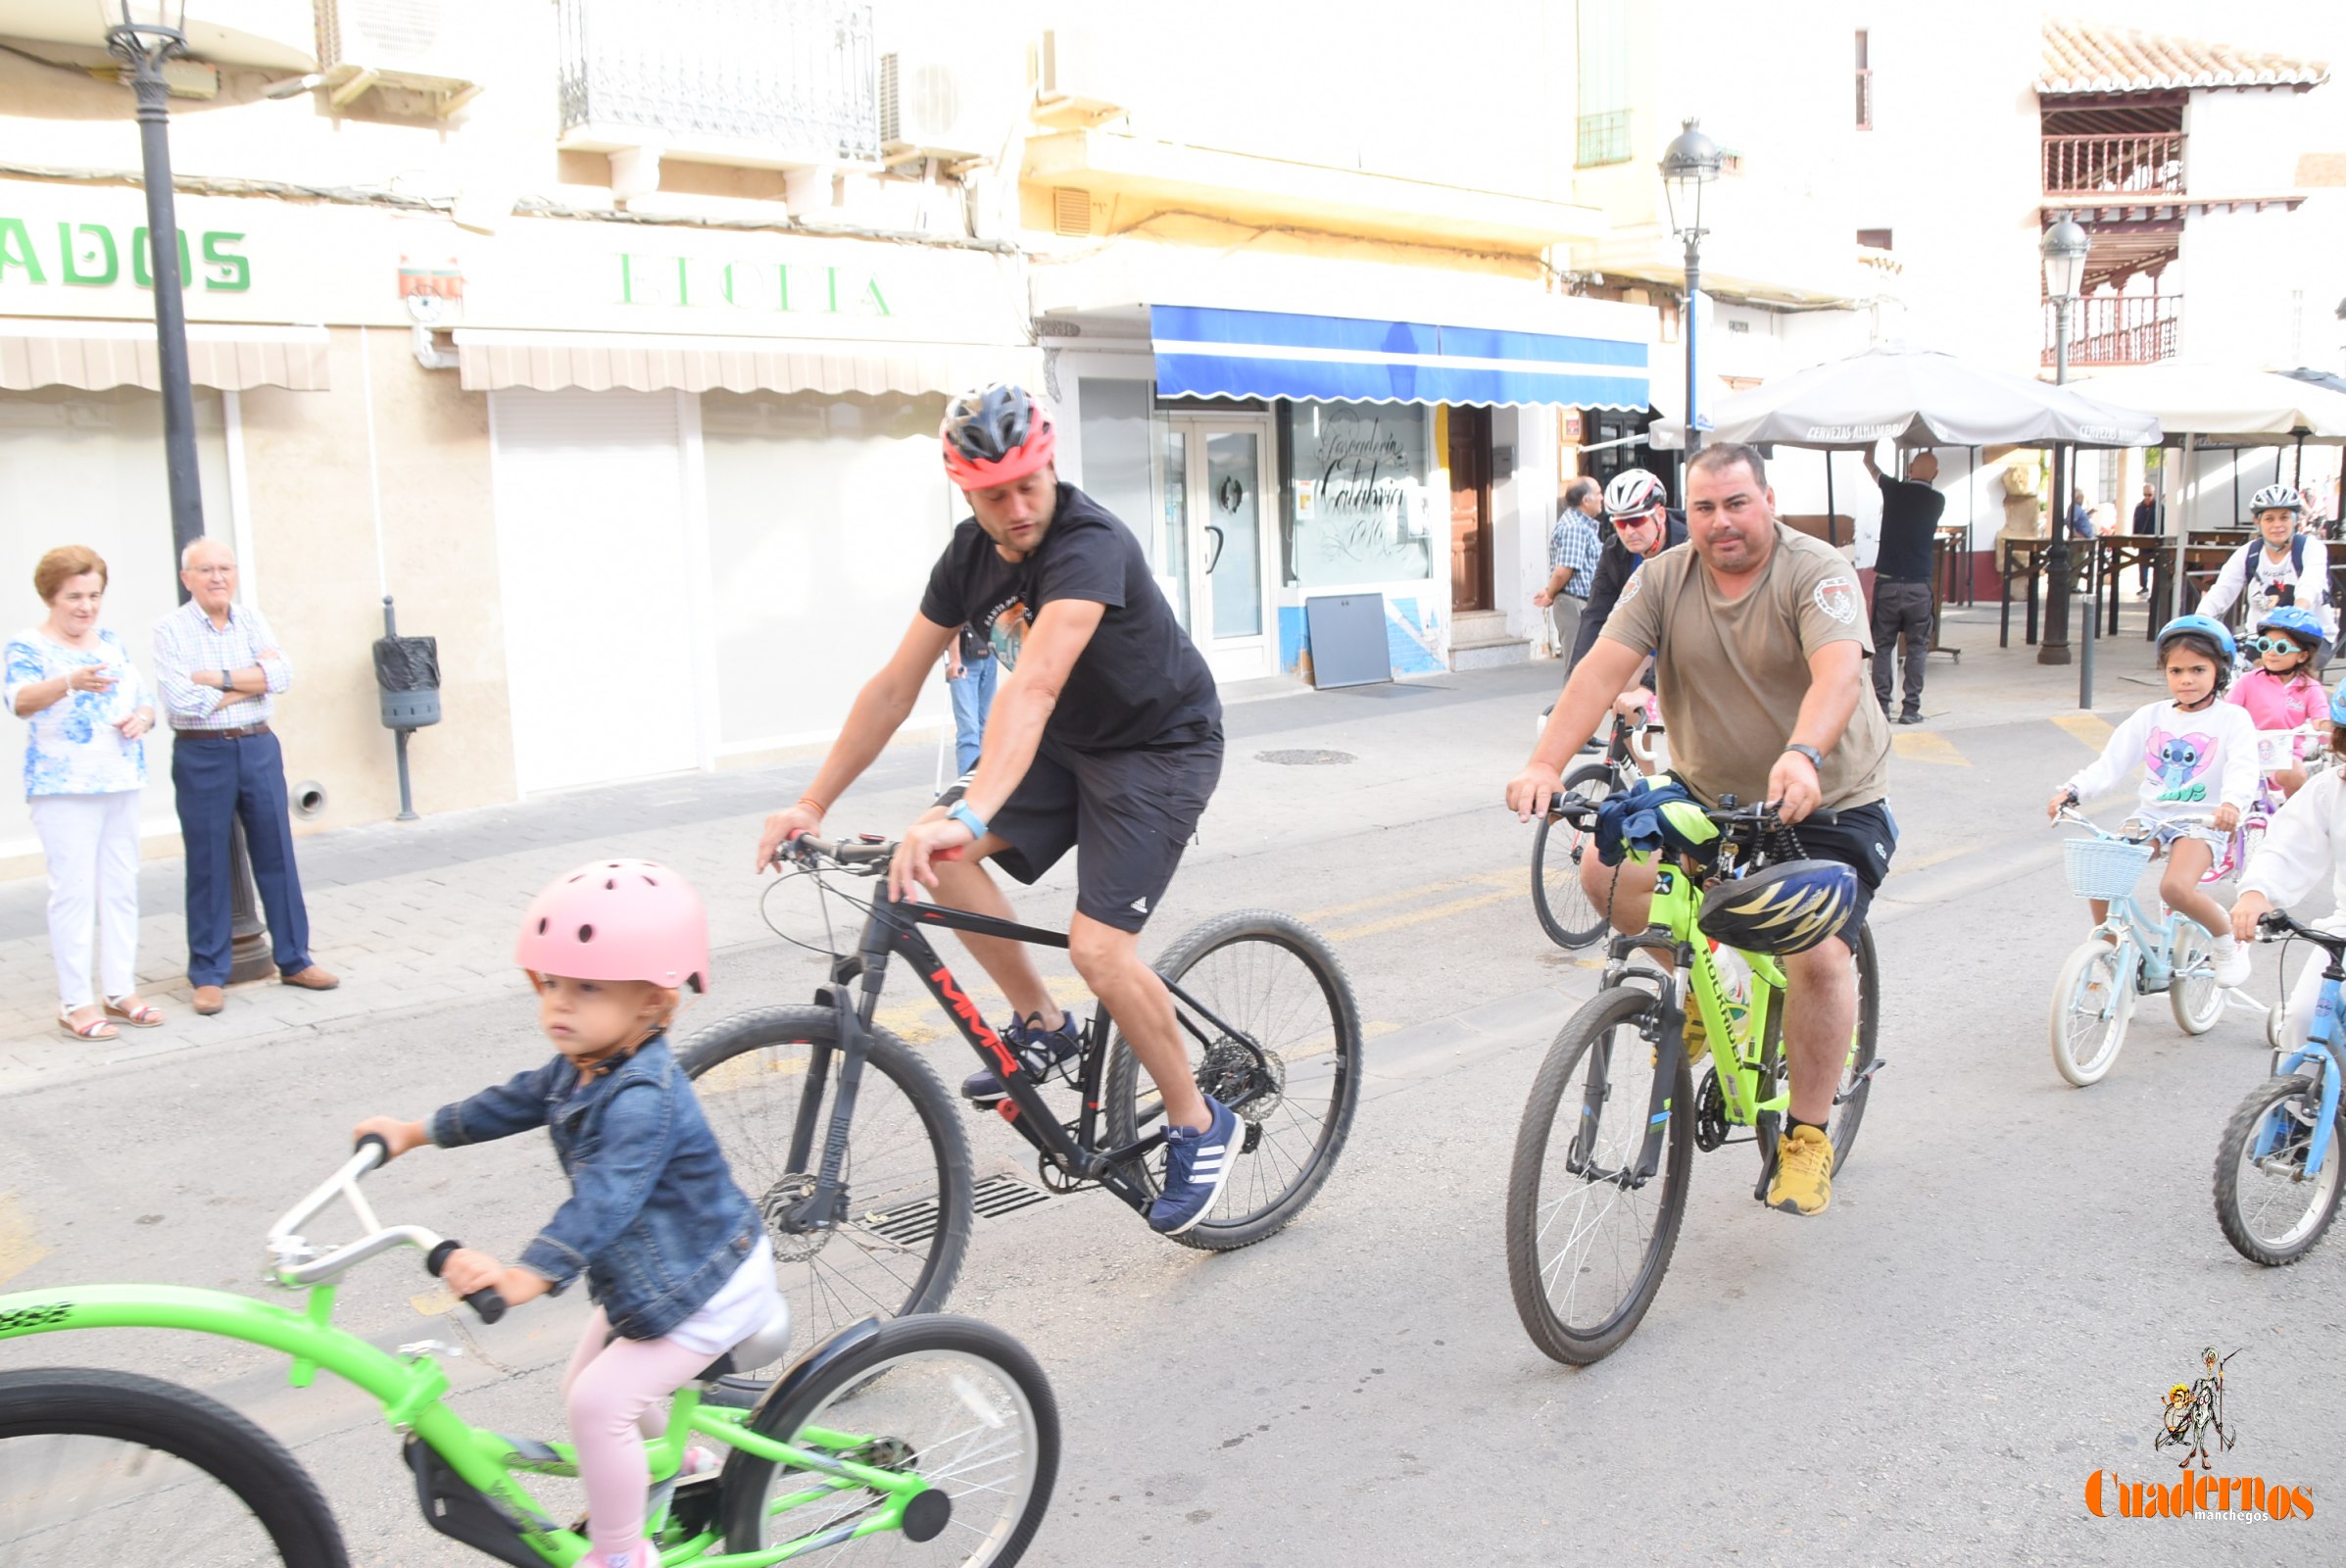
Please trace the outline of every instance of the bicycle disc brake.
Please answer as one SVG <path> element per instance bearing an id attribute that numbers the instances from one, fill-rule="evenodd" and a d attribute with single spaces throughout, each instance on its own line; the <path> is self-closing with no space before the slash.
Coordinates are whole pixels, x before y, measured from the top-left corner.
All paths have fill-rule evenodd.
<path id="1" fill-rule="evenodd" d="M 828 1244 L 834 1224 L 809 1221 L 807 1207 L 817 1186 L 817 1177 L 807 1173 L 792 1173 L 777 1179 L 757 1201 L 777 1263 L 797 1263 L 812 1257 Z"/>
<path id="2" fill-rule="evenodd" d="M 1259 1136 L 1259 1125 L 1282 1101 L 1285 1063 L 1275 1054 L 1241 1040 L 1224 1037 L 1208 1048 L 1196 1076 L 1199 1090 L 1240 1115 L 1247 1124 L 1246 1141 L 1242 1152 L 1250 1152 Z"/>

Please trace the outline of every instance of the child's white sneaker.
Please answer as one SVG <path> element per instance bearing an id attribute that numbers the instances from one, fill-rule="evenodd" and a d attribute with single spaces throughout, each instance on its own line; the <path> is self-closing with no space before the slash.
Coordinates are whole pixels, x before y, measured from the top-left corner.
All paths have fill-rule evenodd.
<path id="1" fill-rule="evenodd" d="M 2227 989 L 2239 988 L 2248 981 L 2251 975 L 2251 961 L 2247 951 L 2235 940 L 2225 940 L 2216 946 L 2214 955 L 2213 977 L 2219 986 Z"/>

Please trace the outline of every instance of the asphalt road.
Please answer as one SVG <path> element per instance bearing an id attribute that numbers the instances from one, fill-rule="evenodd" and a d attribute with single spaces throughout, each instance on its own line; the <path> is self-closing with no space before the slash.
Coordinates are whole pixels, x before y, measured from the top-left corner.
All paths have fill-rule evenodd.
<path id="1" fill-rule="evenodd" d="M 1590 1560 L 1921 1563 L 2322 1560 L 2334 1552 L 2346 1469 L 2329 1425 L 2345 1387 L 2346 1238 L 2333 1237 L 2296 1268 L 2266 1272 L 2237 1258 L 2216 1229 L 2209 1181 L 2223 1119 L 2269 1069 L 2258 1017 L 2240 1012 L 2192 1041 L 2147 1001 L 2116 1071 L 2089 1091 L 2066 1087 L 2047 1059 L 2045 1018 L 2054 970 L 2083 930 L 2037 803 L 2086 754 L 2078 738 L 2039 719 L 1908 741 L 1893 779 L 1902 866 L 1875 907 L 1884 976 L 1883 1071 L 1829 1215 L 1801 1221 L 1752 1203 L 1750 1148 L 1698 1155 L 1691 1209 L 1659 1302 L 1620 1353 L 1579 1372 L 1541 1358 L 1514 1319 L 1500 1241 L 1506 1167 L 1526 1088 L 1553 1033 L 1594 984 L 1593 967 L 1541 940 L 1524 891 L 1530 834 L 1494 804 L 1528 744 L 1545 678 L 1507 677 L 1238 708 L 1224 790 L 1150 939 L 1239 905 L 1287 907 L 1330 933 L 1355 980 L 1370 1034 L 1368 1088 L 1336 1178 L 1297 1224 L 1252 1250 L 1207 1256 L 1158 1241 L 1112 1200 L 1079 1195 L 981 1222 L 953 1305 L 1019 1334 L 1050 1371 L 1067 1422 L 1057 1496 L 1030 1562 L 1096 1565 L 1540 1564 Z M 341 1155 L 349 1123 L 374 1110 L 416 1114 L 541 1057 L 518 985 L 511 997 L 269 1046 L 173 1057 L 0 1100 L 0 1273 L 8 1290 L 131 1278 L 266 1293 L 259 1281 L 264 1227 Z M 361 1563 L 406 1568 L 480 1560 L 426 1531 L 377 1412 L 347 1387 L 285 1388 L 282 1362 L 236 1345 L 163 1335 L 79 1335 L 0 1345 L 0 1365 L 128 1365 L 212 1390 L 276 1430 L 319 1476 Z M 555 1382 L 584 1308 L 569 1298 L 518 1310 L 496 1329 L 466 1329 L 406 1256 L 354 1272 L 337 1321 L 379 1342 L 464 1337 L 457 1407 L 506 1432 L 559 1433 Z M 2128 1520 L 2088 1516 L 2082 1490 L 2096 1468 L 2147 1481 L 2175 1473 L 2152 1447 L 2163 1396 L 2210 1343 L 2232 1351 L 2227 1413 L 2241 1435 L 2221 1469 L 2308 1489 L 2315 1521 Z M 494 1249 L 516 1247 L 560 1200 L 560 1174 L 536 1138 L 405 1160 L 371 1184 L 378 1209 Z M 719 985 L 724 1007 L 806 998 L 813 960 L 778 943 L 738 956 Z M 1010 1133 L 983 1117 L 969 1125 L 981 1169 L 1026 1170 Z M 1023 902 L 1036 919 L 1063 918 L 1072 885 L 1057 875 Z M 895 826 L 909 791 L 868 796 L 871 822 Z M 966 1069 L 949 1039 L 925 1049 L 949 1081 Z M 1342 753 L 1349 761 L 1260 762 L 1276 751 Z M 733 816 L 689 831 L 746 832 Z M 896 983 L 908 1022 L 920 993 Z"/>

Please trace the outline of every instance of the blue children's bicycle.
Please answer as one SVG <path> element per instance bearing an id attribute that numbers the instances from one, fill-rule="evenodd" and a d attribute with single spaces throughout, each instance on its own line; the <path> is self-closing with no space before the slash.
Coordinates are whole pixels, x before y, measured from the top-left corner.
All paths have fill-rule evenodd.
<path id="1" fill-rule="evenodd" d="M 2338 1142 L 2346 1127 L 2341 1111 L 2341 1072 L 2338 1055 L 2341 983 L 2346 981 L 2346 937 L 2309 927 L 2276 908 L 2260 917 L 2259 926 L 2266 938 L 2292 936 L 2313 942 L 2328 955 L 2310 1041 L 2297 1052 L 2275 1051 L 2275 1074 L 2242 1101 L 2225 1125 L 2216 1161 L 2214 1187 L 2217 1214 L 2226 1239 L 2244 1256 L 2268 1267 L 2294 1263 L 2318 1243 L 2336 1215 L 2342 1183 Z"/>
<path id="2" fill-rule="evenodd" d="M 2136 995 L 2167 992 L 2176 1024 L 2192 1036 L 2211 1030 L 2224 1009 L 2227 995 L 2213 979 L 2213 939 L 2193 920 L 2134 897 L 2134 889 L 2154 851 L 2147 838 L 2105 832 L 2072 807 L 2065 807 L 2056 820 L 2087 827 L 2094 837 L 2070 839 L 2064 845 L 2066 871 L 2074 894 L 2109 902 L 2107 917 L 2066 960 L 2056 984 L 2050 1020 L 2050 1048 L 2056 1067 L 2067 1081 L 2079 1088 L 2096 1083 L 2111 1070 L 2124 1044 Z M 2203 815 L 2169 819 L 2219 840 Z"/>

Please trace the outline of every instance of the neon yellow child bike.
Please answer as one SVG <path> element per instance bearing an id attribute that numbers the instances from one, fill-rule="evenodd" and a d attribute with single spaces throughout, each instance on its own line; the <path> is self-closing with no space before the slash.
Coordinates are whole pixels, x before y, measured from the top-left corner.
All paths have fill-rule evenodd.
<path id="1" fill-rule="evenodd" d="M 1720 946 L 1702 933 L 1698 916 L 1706 889 L 1762 867 L 1761 847 L 1784 829 L 1769 805 L 1737 809 L 1731 795 L 1717 808 L 1693 807 L 1718 829 L 1716 864 L 1696 875 L 1681 862 L 1659 867 L 1647 930 L 1613 938 L 1600 990 L 1563 1026 L 1536 1076 L 1520 1126 L 1509 1182 L 1505 1228 L 1510 1280 L 1519 1316 L 1535 1345 L 1555 1360 L 1582 1366 L 1603 1358 L 1627 1341 L 1655 1298 L 1675 1248 L 1685 1212 L 1693 1151 L 1756 1141 L 1762 1157 L 1754 1199 L 1765 1200 L 1789 1098 L 1782 1036 L 1785 976 L 1777 957 Z M 1860 926 L 1853 945 L 1859 1010 L 1828 1128 L 1837 1173 L 1845 1169 L 1876 1071 L 1879 983 L 1871 930 Z M 1705 1060 L 1688 1061 L 1682 976 L 1708 1043 Z M 1560 794 L 1553 808 L 1593 826 L 1595 807 Z M 1639 950 L 1667 956 L 1671 971 L 1629 963 Z"/>
<path id="2" fill-rule="evenodd" d="M 648 1443 L 648 1530 L 665 1566 L 762 1568 L 818 1554 L 820 1561 L 1004 1566 L 1018 1561 L 1041 1522 L 1055 1479 L 1059 1434 L 1054 1396 L 1034 1358 L 1002 1332 L 966 1318 L 930 1315 L 855 1325 L 814 1348 L 770 1388 L 730 1374 L 769 1359 L 775 1348 L 745 1342 L 674 1396 L 665 1436 Z M 308 1473 L 262 1428 L 205 1395 L 151 1377 L 84 1367 L 0 1371 L 0 1562 L 17 1568 L 127 1568 L 145 1564 L 346 1568 L 350 1560 L 334 1519 Z M 574 1476 L 571 1447 L 469 1426 L 441 1402 L 450 1386 L 430 1341 L 387 1352 L 331 1324 L 338 1277 L 354 1265 L 399 1247 L 422 1248 L 433 1273 L 458 1245 L 415 1226 L 379 1224 L 358 1185 L 384 1157 L 381 1140 L 371 1139 L 269 1232 L 271 1282 L 309 1293 L 303 1311 L 225 1293 L 162 1286 L 71 1287 L 0 1297 L 0 1341 L 76 1329 L 169 1328 L 239 1339 L 289 1354 L 297 1389 L 326 1369 L 380 1400 L 429 1526 L 498 1561 L 527 1567 L 573 1564 L 591 1550 L 581 1522 L 561 1527 L 521 1484 L 521 1476 Z M 342 1198 L 366 1234 L 333 1250 L 313 1249 L 297 1231 Z M 724 1449 L 721 1468 L 680 1477 L 691 1438 Z M 506 1303 L 489 1290 L 465 1298 L 486 1322 Z"/>

